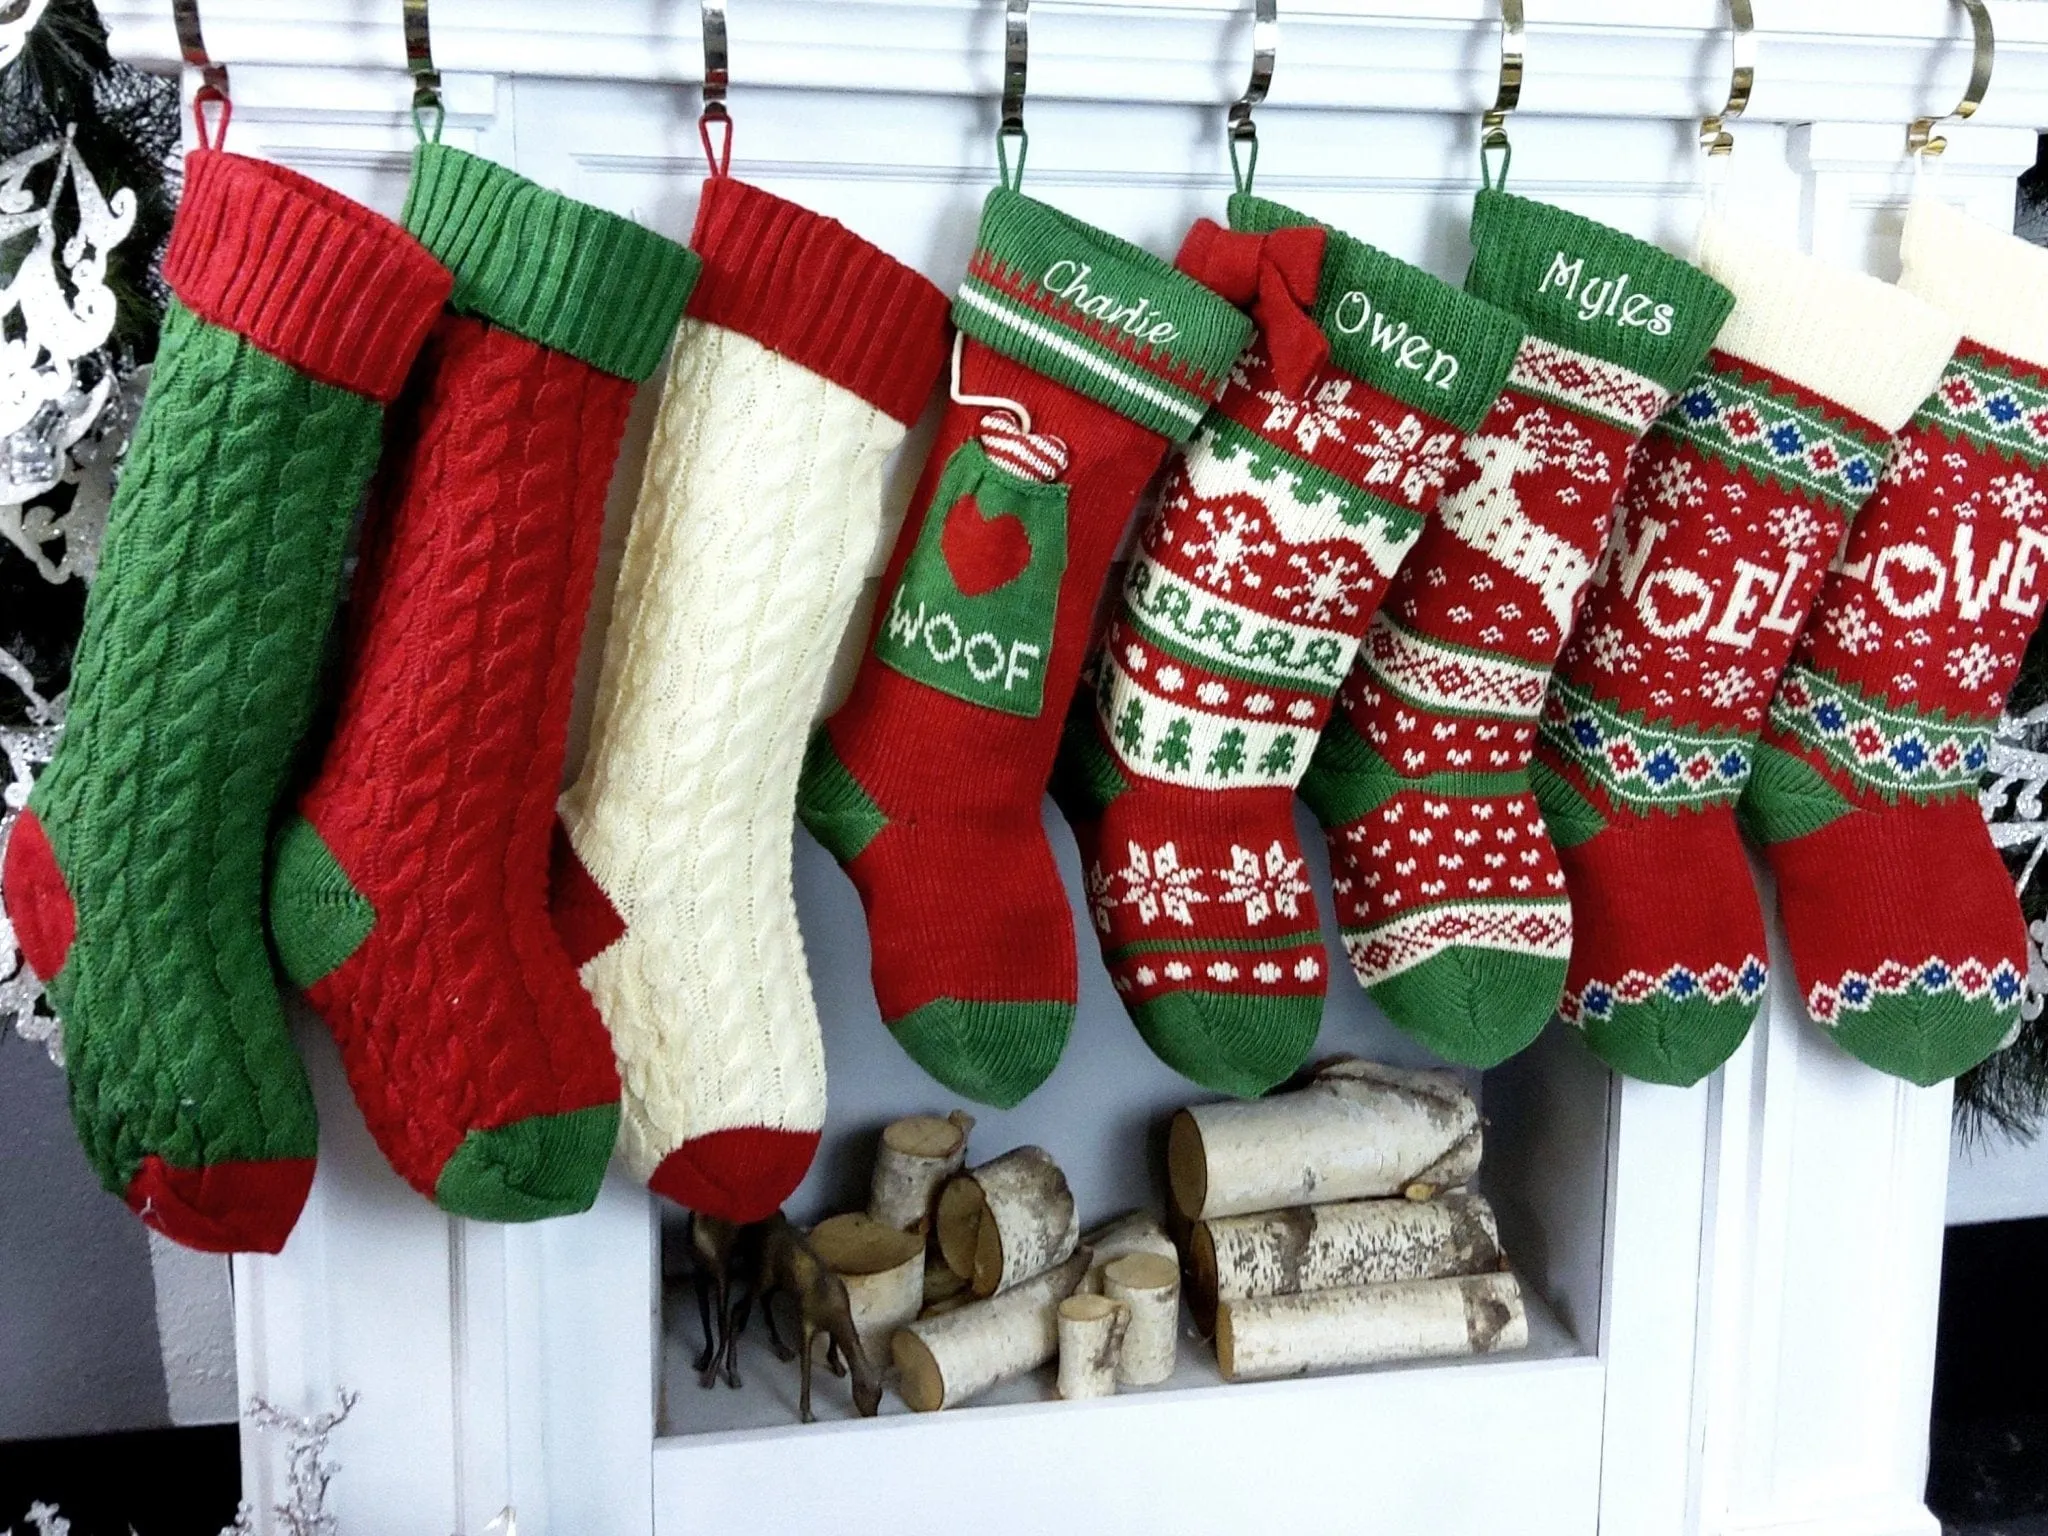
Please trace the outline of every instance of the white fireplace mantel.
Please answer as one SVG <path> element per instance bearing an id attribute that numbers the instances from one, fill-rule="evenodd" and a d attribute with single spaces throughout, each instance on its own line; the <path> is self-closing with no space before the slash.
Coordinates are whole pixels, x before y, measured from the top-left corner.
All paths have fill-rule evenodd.
<path id="1" fill-rule="evenodd" d="M 1950 1097 L 1873 1074 L 1835 1049 L 1780 987 L 1751 1040 L 1711 1082 L 1687 1092 L 1610 1080 L 1561 1028 L 1483 1085 L 1493 1129 L 1487 1179 L 1515 1214 L 1517 1267 L 1570 1339 L 1538 1357 L 796 1429 L 661 1436 L 657 1217 L 646 1195 L 616 1180 L 588 1216 L 515 1229 L 453 1221 L 417 1200 L 377 1160 L 316 1029 L 304 1035 L 324 1114 L 321 1175 L 300 1228 L 281 1257 L 235 1262 L 241 1390 L 295 1411 L 317 1410 L 343 1385 L 362 1395 L 337 1444 L 336 1503 L 347 1533 L 474 1533 L 510 1505 L 522 1536 L 645 1536 L 732 1530 L 878 1532 L 936 1524 L 996 1536 L 1066 1529 L 1625 1535 L 1936 1536 L 1923 1499 Z M 946 285 L 957 279 L 990 178 L 1002 8 L 998 0 L 731 0 L 735 171 L 837 217 Z M 1262 125 L 1261 188 L 1450 277 L 1462 272 L 1478 112 L 1492 97 L 1496 22 L 1478 0 L 1283 0 L 1280 65 Z M 450 140 L 684 238 L 699 176 L 696 6 L 685 0 L 433 0 Z M 1730 208 L 1827 257 L 1891 276 L 1908 172 L 1904 121 L 1952 104 L 1967 70 L 1967 24 L 1946 0 L 1760 0 L 1761 62 L 1727 190 Z M 1222 0 L 1035 6 L 1029 191 L 1164 253 L 1229 188 L 1220 117 L 1248 65 L 1247 8 Z M 1727 43 L 1711 0 L 1533 0 L 1513 185 L 1684 250 L 1701 207 L 1694 121 L 1725 94 Z M 201 0 L 209 42 L 234 76 L 233 148 L 282 160 L 395 212 L 412 137 L 396 0 Z M 800 893 L 813 970 L 855 979 L 822 992 L 837 1116 L 929 1106 L 873 1023 L 857 909 L 821 854 L 800 848 Z M 1998 0 L 1999 69 L 1983 113 L 1952 136 L 1935 192 L 2003 224 L 2048 112 L 2048 6 Z M 1090 1098 L 1046 1097 L 992 1123 L 1053 1146 L 1120 1093 L 1114 994 L 1090 982 L 1075 1050 L 1101 1052 Z M 104 0 L 120 54 L 167 68 L 177 57 L 167 0 Z M 1329 1049 L 1409 1051 L 1343 980 L 1323 1040 Z M 249 1495 L 263 1506 L 280 1496 L 280 1447 L 245 1439 Z M 615 551 L 638 468 L 630 445 L 607 534 Z"/>

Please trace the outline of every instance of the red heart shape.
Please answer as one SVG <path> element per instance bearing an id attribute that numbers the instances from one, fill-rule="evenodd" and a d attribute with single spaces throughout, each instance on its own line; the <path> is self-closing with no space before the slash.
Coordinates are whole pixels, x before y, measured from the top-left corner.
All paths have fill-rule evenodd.
<path id="1" fill-rule="evenodd" d="M 1023 522 L 1013 514 L 985 515 L 972 493 L 958 499 L 947 513 L 941 537 L 941 550 L 956 586 L 965 595 L 972 598 L 997 589 L 1020 577 L 1029 566 L 1033 550 Z"/>

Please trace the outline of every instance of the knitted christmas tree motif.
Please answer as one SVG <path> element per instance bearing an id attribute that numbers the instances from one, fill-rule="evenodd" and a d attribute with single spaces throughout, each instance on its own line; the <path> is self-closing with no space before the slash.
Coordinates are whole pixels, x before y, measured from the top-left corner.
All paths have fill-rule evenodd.
<path id="1" fill-rule="evenodd" d="M 1394 1021 L 1447 1059 L 1488 1067 L 1525 1046 L 1555 1013 L 1571 944 L 1571 914 L 1558 862 L 1528 777 L 1536 720 L 1549 677 L 1603 549 L 1631 450 L 1704 354 L 1733 300 L 1719 284 L 1662 251 L 1578 215 L 1492 191 L 1481 194 L 1474 216 L 1475 259 L 1466 287 L 1508 308 L 1531 326 L 1497 405 L 1463 447 L 1464 464 L 1376 617 L 1302 791 L 1328 829 L 1338 910 L 1355 972 Z"/>
<path id="2" fill-rule="evenodd" d="M 952 311 L 964 340 L 956 390 L 885 576 L 872 646 L 846 703 L 811 741 L 799 794 L 799 815 L 855 880 L 868 915 L 876 996 L 895 1039 L 954 1091 L 999 1106 L 1016 1103 L 1054 1069 L 1072 1021 L 1077 985 L 1068 905 L 1041 824 L 1041 803 L 1080 670 L 1096 597 L 1133 506 L 1171 443 L 1192 434 L 1248 337 L 1250 323 L 1225 300 L 1149 253 L 1001 188 L 987 199 L 975 253 Z M 989 401 L 1009 402 L 1007 439 L 984 426 Z M 1034 479 L 1032 460 L 1051 467 L 1057 480 Z"/>
<path id="3" fill-rule="evenodd" d="M 2017 905 L 1982 826 L 1975 796 L 1999 710 L 2042 609 L 2042 563 L 2048 547 L 2048 371 L 1966 340 L 1925 404 L 1898 438 L 1878 492 L 1858 520 L 1774 698 L 1742 809 L 1745 824 L 1770 848 L 1798 979 L 1809 1011 L 1845 1048 L 1872 1064 L 1925 1085 L 1956 1075 L 1992 1051 L 2017 1020 L 2027 953 Z M 1901 894 L 1896 879 L 1905 868 L 1935 900 Z"/>
<path id="4" fill-rule="evenodd" d="M 195 1248 L 277 1251 L 290 1233 L 311 1182 L 317 1135 L 312 1097 L 289 1036 L 263 929 L 264 848 L 278 798 L 312 708 L 352 513 L 376 460 L 381 419 L 449 289 L 449 275 L 399 227 L 295 173 L 245 158 L 202 150 L 187 156 L 185 193 L 164 267 L 173 302 L 148 400 L 114 501 L 100 573 L 89 600 L 63 740 L 9 842 L 3 887 L 9 918 L 65 1026 L 74 1119 L 99 1177 L 162 1233 Z"/>
<path id="5" fill-rule="evenodd" d="M 596 568 L 605 496 L 636 386 L 658 363 L 696 275 L 695 258 L 673 242 L 446 145 L 421 146 L 403 219 L 454 272 L 457 285 L 399 409 L 365 529 L 340 713 L 318 769 L 277 844 L 269 909 L 280 961 L 336 1035 L 357 1101 L 382 1152 L 413 1187 L 458 1215 L 524 1221 L 588 1208 L 617 1139 L 619 1083 L 608 1036 L 549 920 L 549 849 L 580 641 Z"/>
<path id="6" fill-rule="evenodd" d="M 1338 688 L 1385 588 L 1459 464 L 1458 443 L 1498 393 L 1521 332 L 1509 316 L 1351 238 L 1330 231 L 1319 284 L 1305 283 L 1331 362 L 1300 373 L 1277 365 L 1282 336 L 1267 335 L 1240 359 L 1228 388 L 1172 472 L 1102 643 L 1095 717 L 1070 733 L 1065 780 L 1086 782 L 1087 794 L 1062 796 L 1081 848 L 1092 914 L 1114 982 L 1148 1044 L 1175 1069 L 1215 1090 L 1256 1095 L 1296 1071 L 1319 1030 L 1326 979 L 1322 934 L 1294 829 L 1292 799 Z M 1243 196 L 1232 200 L 1233 223 L 1279 241 L 1307 226 L 1300 214 Z M 1258 312 L 1272 329 L 1273 296 L 1261 287 Z"/>
<path id="7" fill-rule="evenodd" d="M 1574 912 L 1575 938 L 1562 1012 L 1605 1059 L 1638 1078 L 1689 1084 L 1723 1061 L 1747 1030 L 1768 977 L 1761 917 L 1732 818 L 1769 700 L 1848 521 L 1876 486 L 1891 430 L 1924 394 L 1954 336 L 1931 310 L 1886 285 L 1714 230 L 1703 241 L 1703 265 L 1736 292 L 1736 308 L 1702 370 L 1658 421 L 1637 453 L 1596 588 L 1558 667 L 1540 719 L 1535 786 L 1560 851 Z M 1883 353 L 1870 350 L 1869 336 L 1885 335 Z"/>

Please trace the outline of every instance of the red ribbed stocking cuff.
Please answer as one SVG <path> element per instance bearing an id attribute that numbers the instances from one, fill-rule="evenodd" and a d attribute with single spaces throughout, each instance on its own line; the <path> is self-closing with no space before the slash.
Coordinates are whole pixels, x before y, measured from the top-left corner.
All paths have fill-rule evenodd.
<path id="1" fill-rule="evenodd" d="M 931 282 L 834 221 L 734 179 L 722 176 L 706 181 L 691 244 L 703 261 L 703 272 L 687 309 L 691 317 L 743 333 L 764 346 L 847 389 L 906 426 L 917 418 L 945 360 L 947 299 Z"/>
<path id="2" fill-rule="evenodd" d="M 206 321 L 234 331 L 309 377 L 388 403 L 397 395 L 416 353 L 450 294 L 452 275 L 397 224 L 296 172 L 275 164 L 213 150 L 199 150 L 185 156 L 184 191 L 163 265 L 164 278 L 183 303 Z"/>

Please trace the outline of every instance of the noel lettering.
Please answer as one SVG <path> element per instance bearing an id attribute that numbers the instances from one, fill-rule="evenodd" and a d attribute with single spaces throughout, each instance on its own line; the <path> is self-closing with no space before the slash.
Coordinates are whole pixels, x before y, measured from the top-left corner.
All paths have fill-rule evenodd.
<path id="1" fill-rule="evenodd" d="M 1457 358 L 1439 348 L 1425 336 L 1412 330 L 1406 321 L 1394 321 L 1382 310 L 1376 309 L 1364 291 L 1353 289 L 1342 295 L 1334 309 L 1331 322 L 1337 331 L 1348 336 L 1366 335 L 1370 344 L 1404 370 L 1423 373 L 1425 382 L 1447 392 L 1460 371 Z"/>
<path id="2" fill-rule="evenodd" d="M 1671 524 L 1644 516 L 1630 529 L 1617 529 L 1610 572 L 1650 633 L 1665 640 L 1680 640 L 1704 632 L 1707 640 L 1744 650 L 1751 648 L 1760 629 L 1794 636 L 1806 615 L 1797 600 L 1800 577 L 1810 563 L 1806 556 L 1789 552 L 1778 566 L 1764 566 L 1738 556 L 1724 596 L 1715 582 L 1688 567 L 1674 564 L 1647 570 L 1656 546 L 1670 532 Z"/>
<path id="3" fill-rule="evenodd" d="M 1163 347 L 1179 336 L 1179 326 L 1159 316 L 1150 299 L 1143 296 L 1128 301 L 1117 295 L 1096 289 L 1092 284 L 1093 271 L 1091 264 L 1063 258 L 1049 265 L 1040 281 L 1050 294 L 1083 314 L 1138 341 Z"/>
<path id="4" fill-rule="evenodd" d="M 1623 328 L 1643 328 L 1653 335 L 1662 336 L 1671 334 L 1676 316 L 1672 305 L 1643 292 L 1629 292 L 1632 276 L 1627 271 L 1613 277 L 1586 276 L 1584 257 L 1567 258 L 1566 252 L 1556 251 L 1537 289 L 1539 294 L 1557 290 L 1576 306 L 1579 320 L 1590 323 L 1600 318 Z"/>

